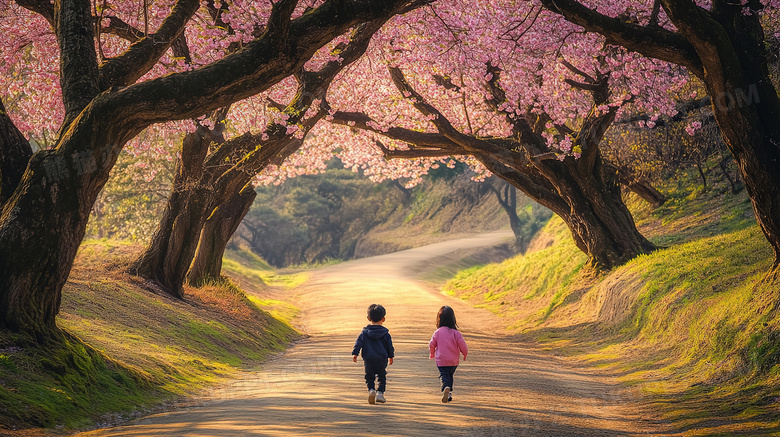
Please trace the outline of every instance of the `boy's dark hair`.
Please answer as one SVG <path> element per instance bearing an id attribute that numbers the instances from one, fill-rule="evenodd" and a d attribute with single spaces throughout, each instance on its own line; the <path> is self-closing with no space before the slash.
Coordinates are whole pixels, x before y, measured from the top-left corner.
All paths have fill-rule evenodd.
<path id="1" fill-rule="evenodd" d="M 439 311 L 436 318 L 436 324 L 437 328 L 444 326 L 448 327 L 452 329 L 458 330 L 458 328 L 454 311 L 451 307 L 447 306 L 442 306 Z"/>
<path id="2" fill-rule="evenodd" d="M 377 304 L 373 304 L 368 307 L 367 315 L 369 319 L 375 323 L 381 321 L 385 317 L 386 313 L 385 308 L 381 305 Z"/>

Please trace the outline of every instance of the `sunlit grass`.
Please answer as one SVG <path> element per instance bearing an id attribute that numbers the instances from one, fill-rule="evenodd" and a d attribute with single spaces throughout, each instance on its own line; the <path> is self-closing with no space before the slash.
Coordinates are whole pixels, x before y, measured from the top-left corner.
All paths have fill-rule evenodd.
<path id="1" fill-rule="evenodd" d="M 227 251 L 226 255 L 223 259 L 223 268 L 224 270 L 246 278 L 252 278 L 262 283 L 272 287 L 281 287 L 289 289 L 293 289 L 305 283 L 308 278 L 308 273 L 304 272 L 290 270 L 290 273 L 280 273 L 266 263 L 256 255 L 249 251 L 243 250 L 233 250 Z"/>
<path id="2" fill-rule="evenodd" d="M 496 264 L 463 271 L 445 286 L 446 291 L 505 316 L 509 325 L 546 348 L 591 362 L 594 366 L 620 374 L 624 383 L 639 388 L 667 418 L 691 434 L 729 434 L 737 430 L 759 433 L 780 432 L 780 323 L 776 316 L 780 294 L 776 285 L 764 281 L 774 257 L 754 219 L 747 195 L 732 195 L 719 185 L 707 191 L 683 183 L 666 186 L 670 198 L 662 208 L 653 210 L 632 198 L 629 203 L 635 212 L 640 230 L 654 242 L 667 248 L 639 257 L 609 273 L 596 278 L 587 277 L 582 269 L 586 257 L 577 251 L 562 222 L 554 217 L 542 232 L 556 243 L 545 249 Z M 724 424 L 742 422 L 739 428 L 730 428 Z"/>
<path id="3" fill-rule="evenodd" d="M 4 388 L 0 391 L 0 424 L 40 427 L 64 426 L 68 429 L 85 427 L 109 413 L 115 418 L 132 416 L 135 411 L 144 411 L 156 404 L 199 393 L 205 388 L 234 375 L 241 369 L 255 364 L 280 351 L 299 334 L 288 323 L 295 309 L 278 300 L 262 301 L 262 289 L 249 296 L 228 278 L 213 281 L 200 288 L 185 288 L 185 301 L 152 293 L 140 286 L 142 282 L 107 266 L 138 251 L 138 247 L 123 243 L 92 241 L 82 246 L 70 279 L 64 290 L 62 308 L 57 324 L 72 336 L 66 341 L 41 348 L 15 348 L 13 338 L 0 335 L 0 379 Z M 244 254 L 242 269 L 246 274 L 261 277 L 273 274 L 273 270 L 259 260 Z"/>

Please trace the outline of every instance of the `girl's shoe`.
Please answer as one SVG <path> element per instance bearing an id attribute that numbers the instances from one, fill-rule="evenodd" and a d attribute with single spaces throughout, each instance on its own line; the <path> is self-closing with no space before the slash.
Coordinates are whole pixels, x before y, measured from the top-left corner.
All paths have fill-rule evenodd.
<path id="1" fill-rule="evenodd" d="M 442 397 L 442 401 L 443 403 L 447 403 L 450 399 L 450 387 L 445 387 L 443 391 Z"/>
<path id="2" fill-rule="evenodd" d="M 376 393 L 376 402 L 383 403 L 387 402 L 386 401 L 385 396 L 384 398 L 383 392 L 379 391 L 377 392 Z"/>
<path id="3" fill-rule="evenodd" d="M 369 392 L 368 403 L 371 404 L 375 404 L 377 398 L 377 394 L 376 390 L 370 390 Z"/>

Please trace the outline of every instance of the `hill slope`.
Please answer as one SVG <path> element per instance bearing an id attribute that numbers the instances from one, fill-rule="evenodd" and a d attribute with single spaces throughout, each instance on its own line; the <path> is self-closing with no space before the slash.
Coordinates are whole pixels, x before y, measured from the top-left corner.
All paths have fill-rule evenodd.
<path id="1" fill-rule="evenodd" d="M 153 292 L 137 279 L 123 273 L 121 268 L 141 247 L 104 242 L 89 242 L 82 245 L 73 270 L 63 292 L 62 309 L 57 323 L 65 333 L 60 342 L 41 346 L 30 346 L 5 333 L 0 333 L 0 435 L 20 428 L 21 435 L 35 435 L 43 428 L 64 432 L 122 421 L 161 407 L 166 409 L 185 400 L 282 350 L 299 335 L 288 323 L 295 311 L 279 302 L 278 291 L 262 282 L 272 274 L 257 263 L 249 263 L 253 256 L 244 253 L 242 260 L 247 264 L 233 274 L 251 293 L 247 294 L 229 281 L 196 289 L 187 287 L 184 301 Z"/>
<path id="2" fill-rule="evenodd" d="M 764 280 L 774 257 L 754 221 L 747 196 L 728 194 L 723 186 L 704 192 L 685 183 L 665 187 L 671 198 L 662 208 L 652 211 L 634 199 L 630 202 L 641 231 L 657 244 L 668 247 L 640 257 L 611 272 L 596 277 L 583 270 L 585 256 L 577 250 L 563 222 L 554 217 L 536 239 L 531 252 L 500 263 L 462 271 L 444 286 L 446 291 L 503 315 L 507 326 L 553 350 L 585 360 L 609 372 L 620 374 L 622 381 L 641 390 L 681 431 L 692 434 L 771 434 L 780 432 L 780 325 L 777 315 L 780 293 L 777 285 Z"/>

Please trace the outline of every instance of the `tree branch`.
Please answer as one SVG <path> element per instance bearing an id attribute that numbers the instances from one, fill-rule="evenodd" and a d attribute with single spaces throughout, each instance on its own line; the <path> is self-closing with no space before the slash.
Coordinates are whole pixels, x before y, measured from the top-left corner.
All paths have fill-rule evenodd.
<path id="1" fill-rule="evenodd" d="M 580 164 L 590 168 L 595 164 L 595 160 L 598 153 L 599 147 L 604 135 L 613 122 L 620 106 L 611 106 L 606 111 L 602 111 L 600 107 L 608 102 L 609 98 L 609 74 L 603 74 L 596 78 L 594 84 L 591 84 L 593 88 L 589 90 L 593 100 L 593 106 L 583 121 L 579 131 L 574 139 L 573 147 L 579 146 L 581 150 Z"/>
<path id="2" fill-rule="evenodd" d="M 280 111 L 290 116 L 286 119 L 286 125 L 278 124 L 268 126 L 265 140 L 260 135 L 244 134 L 235 144 L 247 150 L 236 150 L 232 152 L 246 154 L 218 178 L 216 185 L 220 191 L 229 192 L 235 189 L 238 184 L 244 185 L 250 178 L 270 165 L 280 165 L 303 144 L 303 139 L 308 133 L 328 113 L 323 104 L 313 116 L 303 119 L 315 100 L 319 99 L 324 101 L 328 88 L 337 75 L 345 68 L 364 54 L 374 33 L 379 30 L 389 17 L 384 17 L 359 25 L 353 32 L 348 44 L 337 46 L 331 54 L 340 56 L 338 60 L 329 61 L 316 72 L 307 71 L 303 68 L 294 75 L 299 84 L 296 94 L 289 104 Z M 298 125 L 302 131 L 302 135 L 287 134 L 287 126 Z M 213 164 L 217 164 L 225 161 L 221 156 L 214 156 Z M 228 152 L 220 147 L 214 155 L 223 155 Z M 252 145 L 251 141 L 256 141 L 257 146 Z"/>
<path id="3" fill-rule="evenodd" d="M 490 78 L 484 85 L 491 98 L 485 101 L 492 110 L 504 118 L 512 126 L 514 135 L 520 135 L 525 130 L 533 130 L 528 120 L 520 117 L 513 111 L 509 112 L 498 109 L 507 101 L 506 93 L 499 83 L 502 70 L 489 62 L 485 65 Z"/>
<path id="4" fill-rule="evenodd" d="M 291 16 L 299 0 L 279 0 L 273 6 L 266 29 L 266 34 L 281 44 L 288 37 L 291 21 Z"/>
<path id="5" fill-rule="evenodd" d="M 387 148 L 383 143 L 375 139 L 375 143 L 382 153 L 385 159 L 405 159 L 428 158 L 442 158 L 452 156 L 452 150 L 448 150 L 432 148 L 419 147 L 412 144 L 410 149 L 406 150 L 392 149 Z"/>
<path id="6" fill-rule="evenodd" d="M 431 122 L 443 136 L 460 146 L 470 154 L 479 153 L 492 153 L 509 158 L 513 154 L 510 150 L 501 148 L 490 142 L 476 137 L 464 134 L 457 130 L 445 116 L 436 108 L 427 102 L 424 97 L 411 87 L 398 67 L 390 66 L 389 69 L 391 78 L 398 89 L 413 105 L 420 113 L 429 118 Z"/>
<path id="7" fill-rule="evenodd" d="M 676 105 L 676 114 L 668 119 L 669 122 L 677 122 L 681 120 L 691 112 L 704 108 L 711 108 L 711 98 L 707 95 L 706 97 L 683 102 Z M 641 113 L 630 117 L 622 118 L 614 123 L 617 124 L 626 124 L 641 121 L 648 121 L 652 118 L 650 114 L 645 113 Z M 664 126 L 668 123 L 662 119 L 655 121 L 656 126 Z"/>
<path id="8" fill-rule="evenodd" d="M 177 0 L 170 13 L 156 32 L 138 40 L 134 43 L 122 54 L 103 62 L 100 67 L 100 89 L 105 90 L 113 86 L 125 86 L 135 82 L 155 65 L 159 59 L 181 35 L 188 22 L 197 10 L 200 4 L 199 0 Z M 131 32 L 128 28 L 122 33 L 127 36 L 133 35 L 137 36 L 137 32 Z"/>
<path id="9" fill-rule="evenodd" d="M 548 152 L 547 144 L 539 137 L 547 121 L 551 119 L 548 114 L 542 114 L 536 115 L 530 112 L 530 109 L 526 109 L 526 113 L 522 116 L 517 115 L 514 111 L 503 111 L 499 109 L 501 104 L 506 103 L 506 93 L 500 85 L 500 75 L 502 71 L 500 68 L 488 63 L 487 70 L 491 77 L 486 83 L 486 89 L 491 97 L 486 103 L 497 113 L 503 115 L 507 121 L 513 127 L 513 133 L 526 148 L 530 155 L 538 155 Z"/>
<path id="10" fill-rule="evenodd" d="M 288 38 L 284 49 L 280 50 L 277 41 L 266 33 L 244 46 L 242 50 L 230 54 L 206 67 L 190 71 L 172 74 L 119 89 L 107 96 L 108 100 L 121 104 L 126 115 L 125 122 L 144 126 L 152 123 L 191 118 L 262 92 L 300 68 L 322 46 L 347 30 L 368 20 L 387 18 L 396 14 L 399 9 L 408 5 L 408 0 L 394 0 L 350 2 L 327 0 L 321 6 L 291 21 Z"/>
<path id="11" fill-rule="evenodd" d="M 19 130 L 10 118 L 3 104 L 2 99 L 0 99 L 0 207 L 7 201 L 18 185 L 21 180 L 29 160 L 32 155 L 32 151 L 29 142 Z"/>
<path id="12" fill-rule="evenodd" d="M 56 0 L 54 19 L 56 26 L 56 31 L 60 52 L 60 81 L 65 111 L 65 120 L 62 126 L 67 126 L 90 102 L 99 93 L 97 56 L 94 47 L 94 31 L 89 0 Z"/>
<path id="13" fill-rule="evenodd" d="M 108 20 L 108 25 L 101 27 L 101 33 L 115 35 L 123 39 L 132 43 L 136 42 L 145 36 L 143 32 L 127 23 L 119 17 L 113 16 L 102 17 Z"/>
<path id="14" fill-rule="evenodd" d="M 661 1 L 659 0 L 654 0 L 653 7 L 651 14 L 649 18 L 648 27 L 658 26 L 658 20 L 661 9 Z"/>
<path id="15" fill-rule="evenodd" d="M 55 17 L 54 4 L 47 0 L 16 0 L 16 3 L 20 6 L 33 12 L 37 13 L 47 20 L 53 29 L 55 29 Z"/>
<path id="16" fill-rule="evenodd" d="M 597 79 L 580 69 L 575 66 L 564 59 L 562 59 L 561 62 L 565 67 L 574 73 L 584 78 L 588 84 L 594 84 L 598 82 Z"/>
<path id="17" fill-rule="evenodd" d="M 465 152 L 460 146 L 440 133 L 425 133 L 397 127 L 392 127 L 385 131 L 383 131 L 369 125 L 375 123 L 371 118 L 362 113 L 338 111 L 332 115 L 331 123 L 350 127 L 379 134 L 388 138 L 415 145 L 422 148 L 428 148 Z"/>
<path id="18" fill-rule="evenodd" d="M 618 45 L 650 57 L 685 66 L 700 78 L 704 76 L 704 72 L 701 60 L 693 46 L 686 38 L 679 34 L 665 29 L 659 26 L 651 26 L 645 27 L 637 24 L 625 22 L 619 18 L 614 18 L 607 16 L 585 6 L 577 0 L 541 0 L 543 5 L 549 10 L 562 16 L 567 20 L 584 28 L 588 31 L 599 33 L 604 36 L 609 44 Z"/>

